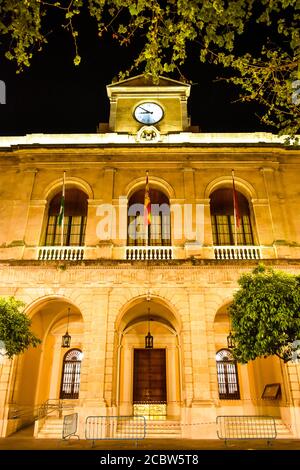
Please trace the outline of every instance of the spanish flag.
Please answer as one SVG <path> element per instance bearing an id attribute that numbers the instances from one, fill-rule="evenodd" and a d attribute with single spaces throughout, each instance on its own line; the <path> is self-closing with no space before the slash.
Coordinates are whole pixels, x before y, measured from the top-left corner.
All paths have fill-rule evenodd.
<path id="1" fill-rule="evenodd" d="M 241 217 L 240 214 L 238 202 L 238 196 L 235 187 L 234 174 L 234 170 L 232 170 L 232 174 L 233 190 L 233 200 L 234 216 L 235 224 L 238 229 L 240 226 Z"/>
<path id="2" fill-rule="evenodd" d="M 146 173 L 146 184 L 145 188 L 144 205 L 144 224 L 147 226 L 151 224 L 151 207 L 150 192 L 149 188 L 148 171 Z"/>

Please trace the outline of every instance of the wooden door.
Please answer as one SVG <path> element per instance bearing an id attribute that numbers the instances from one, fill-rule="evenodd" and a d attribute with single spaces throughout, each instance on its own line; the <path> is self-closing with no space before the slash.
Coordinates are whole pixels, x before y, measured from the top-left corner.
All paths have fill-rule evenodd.
<path id="1" fill-rule="evenodd" d="M 166 353 L 165 349 L 134 349 L 134 368 L 133 391 L 133 404 L 150 403 L 167 403 L 166 386 Z"/>

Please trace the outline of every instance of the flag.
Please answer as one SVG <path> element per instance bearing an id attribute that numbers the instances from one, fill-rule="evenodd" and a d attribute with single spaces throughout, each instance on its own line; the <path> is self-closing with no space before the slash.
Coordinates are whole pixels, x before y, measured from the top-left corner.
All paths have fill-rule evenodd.
<path id="1" fill-rule="evenodd" d="M 60 209 L 58 217 L 58 225 L 61 226 L 63 225 L 64 214 L 65 196 L 65 171 L 63 177 L 63 181 L 62 194 L 60 204 Z"/>
<path id="2" fill-rule="evenodd" d="M 65 198 L 65 172 L 64 170 L 63 177 L 63 183 L 61 200 L 60 205 L 60 209 L 58 217 L 58 226 L 61 226 L 61 246 L 65 245 L 64 244 L 64 218 Z"/>
<path id="3" fill-rule="evenodd" d="M 151 206 L 150 193 L 149 186 L 148 173 L 147 171 L 146 182 L 145 190 L 144 203 L 144 224 L 147 226 L 151 224 Z"/>
<path id="4" fill-rule="evenodd" d="M 240 223 L 241 219 L 240 214 L 238 203 L 238 197 L 237 193 L 235 189 L 234 174 L 234 170 L 232 170 L 233 191 L 233 201 L 234 213 L 235 225 L 238 229 L 240 227 Z"/>

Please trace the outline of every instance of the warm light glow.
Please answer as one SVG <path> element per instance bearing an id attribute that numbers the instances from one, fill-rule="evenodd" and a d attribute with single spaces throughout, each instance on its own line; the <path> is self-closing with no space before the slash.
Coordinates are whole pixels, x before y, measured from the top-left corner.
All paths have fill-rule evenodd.
<path id="1" fill-rule="evenodd" d="M 23 136 L 16 136 L 0 137 L 0 147 L 8 147 L 18 145 L 23 145 L 30 146 L 35 144 L 64 145 L 99 144 L 134 144 L 136 147 L 142 145 L 136 141 L 136 136 L 131 134 L 110 132 L 111 133 L 95 134 L 30 134 Z M 172 143 L 178 143 L 218 144 L 222 143 L 231 144 L 279 144 L 286 145 L 285 143 L 287 136 L 278 136 L 274 134 L 266 132 L 238 133 L 202 133 L 181 132 L 173 134 L 169 133 L 161 136 L 160 145 Z"/>

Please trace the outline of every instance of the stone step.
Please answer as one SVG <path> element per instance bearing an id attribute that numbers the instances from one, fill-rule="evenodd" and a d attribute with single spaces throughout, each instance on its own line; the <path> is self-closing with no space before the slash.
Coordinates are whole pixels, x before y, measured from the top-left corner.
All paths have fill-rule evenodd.
<path id="1" fill-rule="evenodd" d="M 279 438 L 293 438 L 293 435 L 290 430 L 281 419 L 276 419 L 275 421 L 277 436 Z"/>
<path id="2" fill-rule="evenodd" d="M 158 438 L 162 436 L 165 438 L 180 437 L 181 435 L 181 426 L 180 422 L 173 420 L 146 420 L 146 438 Z M 118 424 L 116 436 L 122 438 L 122 434 L 126 433 L 126 429 L 128 429 L 128 432 L 134 434 L 132 423 L 129 419 L 128 421 L 123 421 Z M 143 434 L 143 427 L 141 426 L 140 431 L 136 431 L 137 435 Z M 123 428 L 123 433 L 121 432 Z"/>
<path id="3" fill-rule="evenodd" d="M 161 435 L 164 438 L 181 437 L 181 426 L 180 422 L 176 421 L 167 420 L 159 421 L 153 421 L 149 420 L 146 424 L 146 438 L 159 438 Z"/>
<path id="4" fill-rule="evenodd" d="M 59 419 L 60 418 L 47 418 L 43 426 L 39 431 L 37 437 L 40 438 L 45 438 L 60 439 L 62 438 L 63 422 L 63 418 Z"/>

